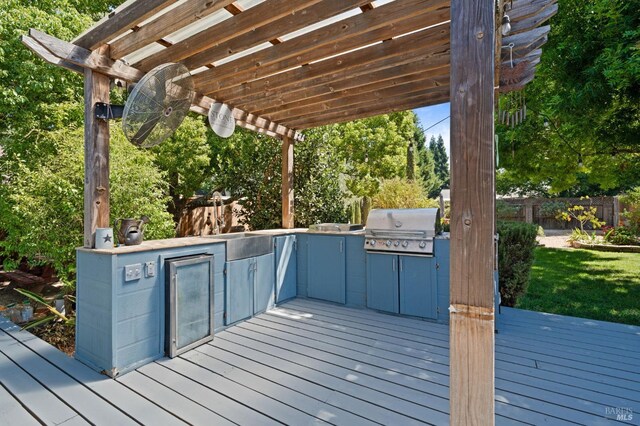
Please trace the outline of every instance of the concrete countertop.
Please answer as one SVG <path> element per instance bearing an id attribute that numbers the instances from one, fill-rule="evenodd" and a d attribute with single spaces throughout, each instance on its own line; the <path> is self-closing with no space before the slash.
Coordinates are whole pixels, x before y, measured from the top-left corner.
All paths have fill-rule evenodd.
<path id="1" fill-rule="evenodd" d="M 201 237 L 194 236 L 190 237 L 173 238 L 158 240 L 147 240 L 138 245 L 130 246 L 121 245 L 110 249 L 92 249 L 81 247 L 76 250 L 100 254 L 113 255 L 166 249 L 171 248 L 224 243 L 226 239 L 218 239 L 213 236 Z M 366 231 L 362 230 L 347 232 L 322 232 L 310 231 L 306 228 L 295 228 L 293 229 L 276 229 L 249 231 L 248 233 L 253 234 L 279 236 L 300 233 L 304 233 L 316 235 L 358 236 L 363 236 Z"/>
<path id="2" fill-rule="evenodd" d="M 93 253 L 113 255 L 149 251 L 160 250 L 164 249 L 200 245 L 207 245 L 226 242 L 224 240 L 211 237 L 204 238 L 200 237 L 183 237 L 181 238 L 174 238 L 158 240 L 153 240 L 143 241 L 140 245 L 127 246 L 123 245 L 109 249 L 98 249 L 78 248 L 77 251 L 84 251 Z"/>

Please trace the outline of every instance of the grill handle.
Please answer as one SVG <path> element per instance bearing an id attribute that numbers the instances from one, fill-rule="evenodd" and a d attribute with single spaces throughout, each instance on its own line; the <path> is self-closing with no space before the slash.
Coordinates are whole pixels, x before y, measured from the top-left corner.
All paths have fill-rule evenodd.
<path id="1" fill-rule="evenodd" d="M 426 231 L 400 231 L 378 230 L 372 229 L 367 231 L 366 235 L 369 236 L 394 239 L 402 237 L 403 238 L 426 238 L 433 235 L 427 235 L 430 233 Z"/>

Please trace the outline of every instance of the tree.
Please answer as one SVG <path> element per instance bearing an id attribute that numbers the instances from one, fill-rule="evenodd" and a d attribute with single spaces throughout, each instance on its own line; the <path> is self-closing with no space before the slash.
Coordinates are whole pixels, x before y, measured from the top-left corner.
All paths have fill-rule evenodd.
<path id="1" fill-rule="evenodd" d="M 542 59 L 534 80 L 526 89 L 527 117 L 523 124 L 512 128 L 498 125 L 500 166 L 511 172 L 516 185 L 544 185 L 553 193 L 569 190 L 576 185 L 595 184 L 602 189 L 618 191 L 640 183 L 640 48 L 640 0 L 613 3 L 606 0 L 561 0 L 558 16 L 552 18 L 550 39 L 543 49 Z"/>
<path id="2" fill-rule="evenodd" d="M 83 244 L 83 184 L 84 180 L 83 141 L 83 128 L 71 128 L 38 133 L 37 141 L 38 162 L 32 159 L 28 162 L 18 155 L 5 155 L 0 158 L 0 166 L 13 171 L 0 186 L 0 228 L 6 232 L 5 240 L 0 241 L 0 248 L 6 253 L 17 255 L 5 261 L 9 267 L 13 261 L 26 257 L 32 263 L 51 263 L 62 280 L 73 288 L 75 265 L 75 248 Z M 110 174 L 111 186 L 110 201 L 112 218 L 150 216 L 150 222 L 146 227 L 145 238 L 166 238 L 174 235 L 174 225 L 165 208 L 167 188 L 164 175 L 153 165 L 153 155 L 134 146 L 126 140 L 119 127 L 114 125 L 111 129 L 111 167 Z"/>
<path id="3" fill-rule="evenodd" d="M 419 173 L 419 177 L 425 192 L 432 198 L 438 195 L 440 191 L 441 183 L 435 172 L 435 163 L 431 151 L 426 144 L 426 137 L 423 129 L 420 125 L 417 120 L 413 137 L 413 143 L 417 148 L 417 165 Z"/>
<path id="4" fill-rule="evenodd" d="M 435 172 L 441 183 L 440 189 L 449 187 L 449 168 L 448 157 L 442 136 L 439 134 L 437 141 L 433 135 L 429 144 L 429 149 L 433 155 Z"/>
<path id="5" fill-rule="evenodd" d="M 211 148 L 207 139 L 207 125 L 201 117 L 188 116 L 177 130 L 172 137 L 166 140 L 152 149 L 155 164 L 166 173 L 169 184 L 169 192 L 171 199 L 168 205 L 168 210 L 172 215 L 175 222 L 177 223 L 188 200 L 206 182 L 210 175 L 211 161 Z"/>

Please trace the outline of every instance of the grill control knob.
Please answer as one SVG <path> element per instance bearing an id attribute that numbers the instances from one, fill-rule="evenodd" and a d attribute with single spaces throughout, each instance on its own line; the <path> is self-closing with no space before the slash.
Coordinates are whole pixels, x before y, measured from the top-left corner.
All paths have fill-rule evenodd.
<path id="1" fill-rule="evenodd" d="M 420 241 L 419 247 L 424 249 L 426 246 L 426 242 L 422 241 L 421 243 Z"/>
<path id="2" fill-rule="evenodd" d="M 406 248 L 406 246 L 407 248 L 409 244 L 408 241 L 403 241 L 402 243 L 402 247 Z"/>
<path id="3" fill-rule="evenodd" d="M 400 243 L 399 241 L 395 241 L 394 244 L 395 247 L 397 247 L 401 244 Z"/>
<path id="4" fill-rule="evenodd" d="M 389 240 L 387 240 L 385 244 L 386 244 L 387 247 L 390 247 L 392 244 L 393 243 Z"/>
<path id="5" fill-rule="evenodd" d="M 370 243 L 371 246 L 375 246 L 376 245 L 376 241 L 374 240 L 373 239 Z"/>

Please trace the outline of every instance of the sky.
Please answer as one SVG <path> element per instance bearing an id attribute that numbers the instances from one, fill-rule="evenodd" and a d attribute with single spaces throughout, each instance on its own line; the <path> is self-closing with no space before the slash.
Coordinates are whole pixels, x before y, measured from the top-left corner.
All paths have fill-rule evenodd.
<path id="1" fill-rule="evenodd" d="M 414 110 L 418 117 L 422 128 L 427 129 L 444 118 L 445 120 L 430 129 L 425 131 L 426 141 L 429 142 L 432 136 L 438 137 L 439 134 L 442 135 L 449 158 L 450 156 L 450 119 L 448 118 L 450 114 L 450 103 L 445 103 L 428 107 L 420 108 Z"/>

